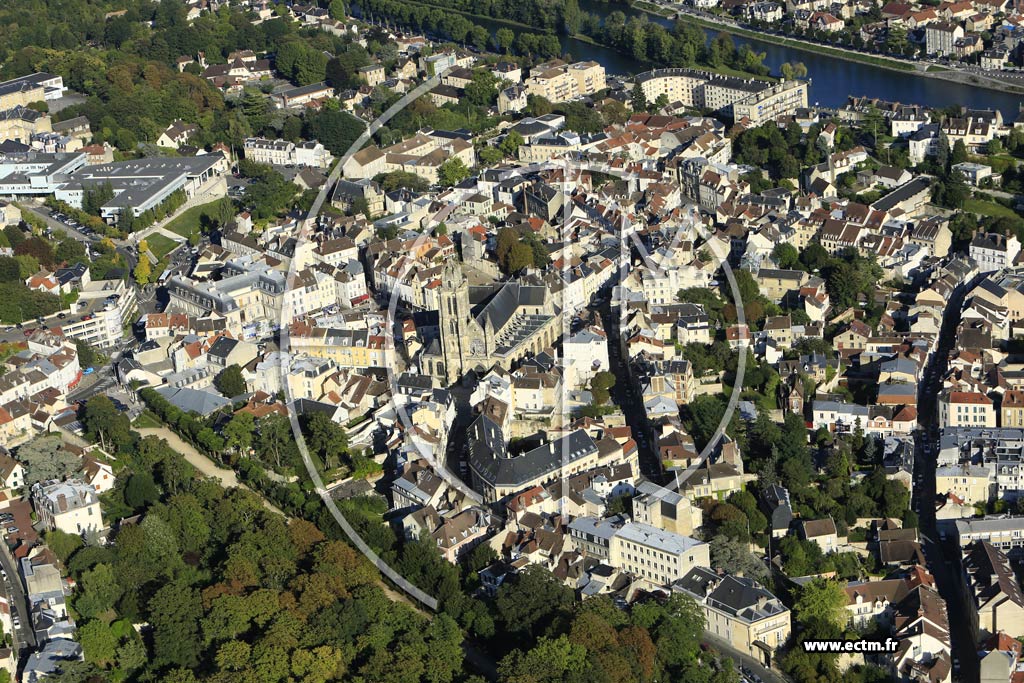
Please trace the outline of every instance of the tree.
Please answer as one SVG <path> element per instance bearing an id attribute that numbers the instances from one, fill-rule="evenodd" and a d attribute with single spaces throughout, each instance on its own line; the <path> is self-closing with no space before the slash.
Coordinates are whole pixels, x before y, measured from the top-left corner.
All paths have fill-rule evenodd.
<path id="1" fill-rule="evenodd" d="M 471 104 L 478 107 L 484 107 L 492 105 L 497 99 L 499 81 L 490 71 L 482 70 L 474 73 L 470 81 L 465 88 L 465 92 L 466 100 Z"/>
<path id="2" fill-rule="evenodd" d="M 794 607 L 798 621 L 813 631 L 818 629 L 830 632 L 844 627 L 847 621 L 847 613 L 845 609 L 846 596 L 841 582 L 817 578 L 802 587 Z"/>
<path id="3" fill-rule="evenodd" d="M 348 436 L 344 429 L 323 413 L 315 412 L 306 419 L 305 430 L 308 435 L 308 444 L 310 449 L 320 457 L 321 461 L 328 467 L 337 467 L 348 452 Z"/>
<path id="4" fill-rule="evenodd" d="M 793 245 L 786 242 L 781 242 L 773 248 L 772 255 L 780 269 L 792 269 L 797 268 L 800 264 L 800 255 L 797 249 Z"/>
<path id="5" fill-rule="evenodd" d="M 438 178 L 439 184 L 446 187 L 450 187 L 456 185 L 469 176 L 470 172 L 461 158 L 455 157 L 444 162 L 438 169 Z"/>
<path id="6" fill-rule="evenodd" d="M 499 675 L 502 680 L 511 683 L 555 683 L 568 680 L 576 680 L 585 669 L 587 652 L 583 646 L 572 643 L 564 634 L 555 639 L 543 638 L 533 648 L 526 652 L 515 650 L 503 658 L 499 666 Z"/>
<path id="7" fill-rule="evenodd" d="M 63 480 L 78 470 L 81 464 L 78 458 L 64 448 L 62 439 L 58 436 L 41 436 L 19 447 L 16 452 L 17 460 L 22 463 L 25 469 L 24 479 L 26 486 L 31 486 L 37 482 L 51 480 Z"/>
<path id="8" fill-rule="evenodd" d="M 45 541 L 47 545 L 61 561 L 66 565 L 73 554 L 81 548 L 84 544 L 80 536 L 71 534 L 56 529 L 46 532 L 45 537 Z"/>
<path id="9" fill-rule="evenodd" d="M 245 454 L 251 448 L 253 441 L 253 435 L 255 428 L 255 419 L 251 412 L 237 412 L 223 428 L 222 433 L 226 441 L 226 445 L 239 451 Z"/>
<path id="10" fill-rule="evenodd" d="M 152 275 L 152 271 L 150 262 L 148 257 L 140 248 L 139 259 L 133 273 L 136 281 L 140 286 L 148 284 L 150 282 Z"/>
<path id="11" fill-rule="evenodd" d="M 149 602 L 150 622 L 153 628 L 153 648 L 155 662 L 164 665 L 190 667 L 195 667 L 199 661 L 199 655 L 203 649 L 199 634 L 199 622 L 203 612 L 201 600 L 198 591 L 190 586 L 179 582 L 168 584 L 158 590 Z"/>
<path id="12" fill-rule="evenodd" d="M 641 84 L 638 81 L 634 86 L 632 91 L 631 100 L 632 109 L 636 112 L 646 112 L 648 108 L 648 102 Z"/>
<path id="13" fill-rule="evenodd" d="M 276 412 L 261 419 L 258 424 L 259 434 L 257 442 L 257 451 L 263 461 L 273 466 L 276 471 L 280 471 L 286 463 L 293 459 L 298 455 L 293 436 L 289 419 Z"/>
<path id="14" fill-rule="evenodd" d="M 510 29 L 502 27 L 495 32 L 495 40 L 498 46 L 504 53 L 508 54 L 515 39 L 515 34 Z"/>
<path id="15" fill-rule="evenodd" d="M 78 639 L 81 644 L 84 655 L 87 662 L 103 667 L 113 664 L 116 657 L 116 651 L 118 640 L 109 626 L 101 620 L 93 619 L 78 629 Z"/>
<path id="16" fill-rule="evenodd" d="M 80 590 L 76 595 L 74 604 L 77 611 L 87 618 L 99 618 L 109 610 L 113 609 L 123 591 L 113 568 L 110 564 L 100 563 L 93 568 L 83 573 L 80 579 Z"/>
<path id="17" fill-rule="evenodd" d="M 137 512 L 150 506 L 159 499 L 159 492 L 151 474 L 145 471 L 134 473 L 130 476 L 124 489 L 124 502 Z"/>
<path id="18" fill-rule="evenodd" d="M 84 424 L 86 428 L 86 432 L 93 438 L 100 441 L 104 450 L 119 450 L 132 442 L 132 436 L 129 419 L 116 408 L 111 400 L 106 395 L 100 394 L 89 399 L 85 408 Z"/>
<path id="19" fill-rule="evenodd" d="M 616 377 L 613 373 L 606 371 L 602 371 L 595 374 L 591 381 L 591 390 L 593 397 L 594 404 L 599 406 L 607 403 L 610 398 L 610 389 L 614 387 L 616 382 Z"/>
<path id="20" fill-rule="evenodd" d="M 215 376 L 214 383 L 220 393 L 227 398 L 234 398 L 245 394 L 247 390 L 247 386 L 240 367 L 236 364 L 232 364 L 225 368 Z"/>
<path id="21" fill-rule="evenodd" d="M 495 604 L 498 618 L 506 631 L 520 643 L 530 643 L 559 614 L 569 609 L 573 601 L 572 591 L 565 586 L 544 568 L 537 565 L 531 565 L 519 574 L 514 581 L 504 583 L 499 589 Z"/>
<path id="22" fill-rule="evenodd" d="M 84 262 L 87 258 L 86 250 L 82 243 L 77 240 L 68 238 L 64 239 L 59 242 L 55 251 L 55 261 L 59 264 L 63 264 L 72 265 L 80 261 Z"/>
<path id="23" fill-rule="evenodd" d="M 504 140 L 500 143 L 499 148 L 502 153 L 507 156 L 515 156 L 518 149 L 524 142 L 523 138 L 517 131 L 513 130 L 506 135 Z"/>
<path id="24" fill-rule="evenodd" d="M 953 145 L 950 160 L 950 165 L 956 165 L 967 161 L 968 157 L 968 153 L 964 141 L 958 138 Z"/>
<path id="25" fill-rule="evenodd" d="M 716 534 L 710 542 L 711 566 L 715 569 L 720 569 L 731 574 L 741 574 L 746 577 L 765 583 L 769 578 L 769 572 L 763 563 L 749 551 L 746 543 L 742 543 Z"/>

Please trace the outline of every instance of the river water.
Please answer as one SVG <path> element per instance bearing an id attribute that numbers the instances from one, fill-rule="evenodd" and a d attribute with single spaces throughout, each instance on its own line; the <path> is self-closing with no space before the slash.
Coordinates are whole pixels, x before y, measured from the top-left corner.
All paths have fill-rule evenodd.
<path id="1" fill-rule="evenodd" d="M 1011 122 L 1015 117 L 1024 97 L 978 87 L 888 70 L 861 63 L 847 61 L 812 52 L 735 36 L 734 41 L 737 46 L 747 42 L 756 52 L 766 53 L 764 63 L 776 73 L 783 62 L 802 62 L 806 65 L 811 83 L 809 102 L 830 108 L 845 104 L 849 96 L 866 96 L 889 101 L 938 107 L 957 105 L 979 108 L 999 109 Z M 577 60 L 593 60 L 602 63 L 609 74 L 632 74 L 647 70 L 651 67 L 611 49 L 570 38 L 561 37 L 563 50 Z M 606 3 L 599 0 L 579 0 L 580 9 L 602 16 L 618 9 L 629 17 L 644 14 L 621 3 Z M 671 27 L 674 21 L 647 14 L 648 19 Z M 493 32 L 502 24 L 474 19 Z M 708 30 L 709 40 L 716 32 Z"/>

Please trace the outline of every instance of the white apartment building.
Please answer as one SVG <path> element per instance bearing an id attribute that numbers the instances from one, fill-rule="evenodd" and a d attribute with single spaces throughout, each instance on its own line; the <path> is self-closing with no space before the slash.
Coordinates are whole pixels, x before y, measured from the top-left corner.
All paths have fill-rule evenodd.
<path id="1" fill-rule="evenodd" d="M 64 482 L 54 481 L 35 484 L 32 488 L 32 504 L 44 528 L 50 530 L 59 530 L 69 534 L 80 535 L 89 530 L 99 530 L 103 528 L 103 523 L 99 500 L 93 488 L 78 480 L 72 479 Z"/>
<path id="2" fill-rule="evenodd" d="M 329 167 L 334 157 L 326 150 L 322 144 L 314 140 L 297 144 L 283 140 L 271 140 L 260 138 L 247 138 L 244 144 L 245 158 L 253 162 L 272 165 L 323 168 Z"/>
<path id="3" fill-rule="evenodd" d="M 650 583 L 655 586 L 666 586 L 682 577 L 696 566 L 709 566 L 709 545 L 691 537 L 678 534 L 643 523 L 628 523 L 617 529 L 610 542 L 609 551 L 609 564 Z"/>
<path id="4" fill-rule="evenodd" d="M 137 308 L 135 288 L 127 284 L 122 280 L 98 280 L 89 283 L 81 288 L 78 299 L 74 305 L 73 314 L 61 322 L 60 327 L 62 333 L 69 338 L 81 340 L 97 348 L 104 349 L 117 345 L 123 338 L 125 326 L 134 321 Z"/>
<path id="5" fill-rule="evenodd" d="M 996 427 L 996 412 L 992 400 L 982 393 L 972 392 L 948 391 L 941 395 L 939 399 L 939 411 L 940 427 L 944 428 L 953 427 Z"/>

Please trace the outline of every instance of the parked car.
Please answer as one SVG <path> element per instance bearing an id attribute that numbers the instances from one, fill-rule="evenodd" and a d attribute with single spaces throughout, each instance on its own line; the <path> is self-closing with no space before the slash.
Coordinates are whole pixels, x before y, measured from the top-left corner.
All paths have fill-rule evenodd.
<path id="1" fill-rule="evenodd" d="M 6 529 L 7 534 L 15 534 L 19 532 L 19 528 L 16 526 L 11 526 Z"/>
<path id="2" fill-rule="evenodd" d="M 89 375 L 94 373 L 96 368 L 92 367 L 88 367 L 83 370 L 83 374 L 85 375 Z"/>

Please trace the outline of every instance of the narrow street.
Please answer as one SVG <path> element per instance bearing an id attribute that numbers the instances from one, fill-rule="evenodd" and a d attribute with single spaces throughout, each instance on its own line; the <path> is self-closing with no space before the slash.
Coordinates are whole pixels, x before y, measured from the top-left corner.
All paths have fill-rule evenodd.
<path id="1" fill-rule="evenodd" d="M 935 477 L 939 438 L 938 409 L 938 395 L 942 388 L 942 379 L 947 370 L 949 354 L 955 343 L 957 327 L 960 322 L 964 298 L 974 282 L 961 286 L 950 299 L 944 313 L 938 344 L 926 369 L 923 381 L 919 384 L 918 407 L 918 429 L 915 435 L 914 486 L 913 508 L 917 512 L 924 550 L 929 570 L 934 576 L 940 593 L 947 605 L 953 656 L 960 664 L 959 680 L 974 683 L 980 676 L 974 635 L 968 615 L 973 606 L 968 604 L 966 595 L 960 588 L 961 584 L 954 572 L 959 572 L 960 562 L 956 549 L 943 547 L 936 528 L 935 511 L 936 482 Z"/>
<path id="2" fill-rule="evenodd" d="M 7 579 L 4 583 L 6 592 L 10 598 L 11 616 L 18 615 L 22 627 L 14 629 L 14 649 L 19 651 L 35 648 L 37 644 L 35 634 L 28 626 L 31 622 L 27 596 L 13 557 L 5 546 L 0 552 L 0 563 L 7 575 Z M 26 655 L 19 655 L 20 659 Z"/>
<path id="3" fill-rule="evenodd" d="M 613 313 L 609 303 L 604 301 L 598 309 L 602 324 L 608 339 L 610 370 L 616 377 L 616 382 L 611 392 L 615 403 L 621 407 L 627 425 L 631 427 L 638 443 L 641 474 L 647 479 L 662 484 L 664 475 L 659 457 L 653 447 L 646 410 L 631 381 L 628 366 L 628 359 L 624 357 L 620 340 L 620 328 L 618 316 Z"/>

